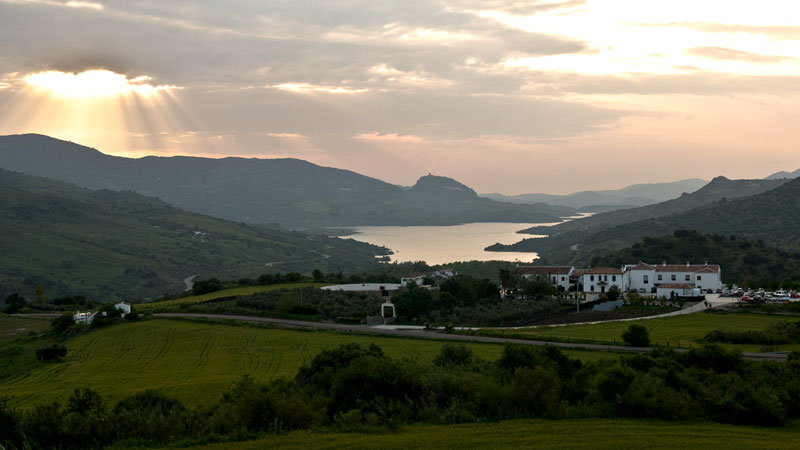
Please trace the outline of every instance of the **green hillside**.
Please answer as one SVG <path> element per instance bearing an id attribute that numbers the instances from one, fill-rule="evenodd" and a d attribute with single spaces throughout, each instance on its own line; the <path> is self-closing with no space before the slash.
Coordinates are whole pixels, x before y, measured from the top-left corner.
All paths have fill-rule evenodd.
<path id="1" fill-rule="evenodd" d="M 52 178 L 92 189 L 130 190 L 158 198 L 186 210 L 244 223 L 276 223 L 296 229 L 323 226 L 394 225 L 446 225 L 473 222 L 558 222 L 560 217 L 571 215 L 574 209 L 543 204 L 525 205 L 505 203 L 479 197 L 472 189 L 452 179 L 426 175 L 408 189 L 350 171 L 319 166 L 299 159 L 267 159 L 176 157 L 147 157 L 134 159 L 111 156 L 83 146 L 39 135 L 0 136 L 0 167 L 28 174 Z"/>
<path id="2" fill-rule="evenodd" d="M 57 181 L 0 170 L 0 246 L 3 256 L 0 260 L 0 297 L 17 291 L 31 300 L 36 286 L 42 285 L 48 298 L 79 293 L 95 300 L 159 296 L 167 292 L 183 291 L 183 278 L 196 274 L 201 278 L 216 276 L 226 279 L 259 275 L 266 272 L 310 271 L 316 268 L 325 271 L 360 270 L 379 266 L 374 256 L 386 250 L 360 242 L 238 224 L 180 210 L 157 199 L 130 192 L 92 191 Z"/>
<path id="3" fill-rule="evenodd" d="M 646 239 L 609 255 L 593 258 L 591 264 L 596 267 L 605 266 L 616 267 L 641 261 L 656 263 L 667 261 L 675 262 L 690 261 L 697 263 L 708 262 L 718 264 L 723 268 L 722 279 L 724 283 L 744 283 L 763 284 L 771 282 L 800 282 L 800 251 L 786 251 L 767 246 L 763 242 L 723 235 L 708 235 L 689 230 L 677 230 L 671 235 Z"/>
<path id="4" fill-rule="evenodd" d="M 706 233 L 738 236 L 761 241 L 769 245 L 789 250 L 800 250 L 800 179 L 790 180 L 775 180 L 782 185 L 757 194 L 732 199 L 724 198 L 683 212 L 606 227 L 588 227 L 584 230 L 561 233 L 544 239 L 527 239 L 508 246 L 492 245 L 491 249 L 501 251 L 538 251 L 548 263 L 588 263 L 594 257 L 608 254 L 651 236 L 667 235 L 680 228 L 694 229 Z M 765 185 L 754 182 L 753 186 L 760 186 L 762 190 Z M 576 227 L 585 219 L 574 221 Z M 608 214 L 626 213 L 626 210 Z"/>
<path id="5" fill-rule="evenodd" d="M 300 367 L 323 349 L 335 347 L 342 343 L 355 342 L 367 346 L 371 343 L 377 344 L 392 358 L 408 357 L 430 362 L 441 349 L 441 342 L 426 340 L 372 336 L 320 331 L 303 331 L 161 319 L 116 325 L 87 333 L 65 341 L 69 352 L 64 362 L 49 364 L 36 364 L 32 349 L 23 342 L 15 342 L 3 348 L 7 353 L 9 347 L 23 348 L 34 367 L 5 380 L 0 375 L 0 396 L 10 395 L 12 405 L 25 408 L 67 397 L 77 387 L 89 387 L 109 396 L 109 402 L 149 389 L 157 389 L 193 407 L 214 403 L 232 383 L 245 374 L 260 382 L 265 382 L 278 378 L 293 378 Z M 476 355 L 491 360 L 497 359 L 502 351 L 502 344 L 468 344 Z M 25 364 L 27 360 L 16 360 L 11 366 Z"/>

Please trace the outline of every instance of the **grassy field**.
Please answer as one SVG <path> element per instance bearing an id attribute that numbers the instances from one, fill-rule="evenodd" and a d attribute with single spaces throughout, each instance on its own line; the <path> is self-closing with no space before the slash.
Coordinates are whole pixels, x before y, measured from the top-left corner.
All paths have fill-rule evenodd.
<path id="1" fill-rule="evenodd" d="M 27 335 L 31 332 L 37 333 L 45 330 L 50 327 L 50 320 L 44 319 L 14 317 L 0 314 L 0 347 L 19 337 Z"/>
<path id="2" fill-rule="evenodd" d="M 582 420 L 551 420 L 507 421 L 490 424 L 469 424 L 442 426 L 420 426 L 404 427 L 395 433 L 381 429 L 366 433 L 318 433 L 302 432 L 273 436 L 249 442 L 227 443 L 193 447 L 197 450 L 316 449 L 348 448 L 353 449 L 452 449 L 457 450 L 490 448 L 494 449 L 515 448 L 568 449 L 622 449 L 645 448 L 649 449 L 696 448 L 788 449 L 796 449 L 800 443 L 800 431 L 797 427 L 782 429 L 768 429 L 708 423 L 684 423 L 631 420 L 619 420 L 586 419 Z"/>
<path id="3" fill-rule="evenodd" d="M 31 355 L 12 361 L 25 367 L 25 371 L 0 382 L 0 395 L 12 395 L 11 405 L 25 409 L 36 404 L 65 399 L 77 387 L 89 387 L 102 393 L 111 404 L 128 395 L 153 388 L 175 397 L 193 407 L 215 402 L 223 391 L 242 375 L 247 374 L 259 381 L 294 376 L 300 366 L 308 361 L 321 350 L 349 342 L 364 344 L 377 343 L 390 357 L 411 357 L 428 363 L 439 351 L 443 342 L 320 331 L 292 330 L 180 320 L 157 319 L 133 323 L 127 323 L 89 332 L 66 341 L 69 353 L 62 363 L 37 363 L 31 353 L 38 344 L 23 340 L 19 346 Z M 495 361 L 503 349 L 499 344 L 468 344 L 476 356 Z M 587 359 L 617 357 L 613 354 L 585 351 L 570 354 Z"/>
<path id="4" fill-rule="evenodd" d="M 284 284 L 260 286 L 246 286 L 227 289 L 205 294 L 155 302 L 136 304 L 133 305 L 133 309 L 140 312 L 147 311 L 155 308 L 182 305 L 198 304 L 211 301 L 216 299 L 235 296 L 245 296 L 267 291 L 281 289 L 290 289 L 304 287 L 311 287 L 318 288 L 329 284 L 323 283 L 291 283 L 289 284 Z"/>
<path id="5" fill-rule="evenodd" d="M 633 323 L 644 325 L 649 331 L 652 344 L 688 347 L 699 345 L 700 340 L 710 332 L 717 329 L 738 331 L 749 330 L 760 330 L 766 328 L 769 324 L 780 321 L 800 321 L 800 315 L 773 315 L 753 313 L 719 312 L 717 313 L 700 313 L 664 318 L 622 322 L 612 322 L 588 325 L 553 326 L 534 328 L 509 330 L 495 329 L 482 331 L 487 335 L 500 336 L 518 335 L 532 338 L 593 340 L 605 343 L 621 343 L 621 334 Z M 753 345 L 727 345 L 725 346 L 741 348 L 746 351 L 758 351 L 761 347 Z M 800 350 L 799 344 L 778 347 L 782 350 Z"/>
<path id="6" fill-rule="evenodd" d="M 32 365 L 26 372 L 0 382 L 0 395 L 12 395 L 11 405 L 20 408 L 27 408 L 37 404 L 66 399 L 76 387 L 89 387 L 102 393 L 111 404 L 131 394 L 153 388 L 175 397 L 193 407 L 215 402 L 221 393 L 241 376 L 247 374 L 259 381 L 268 381 L 277 378 L 294 376 L 299 367 L 323 349 L 335 347 L 342 343 L 355 342 L 365 345 L 374 343 L 382 347 L 388 356 L 416 358 L 424 362 L 430 362 L 440 350 L 442 342 L 438 341 L 319 331 L 292 330 L 183 320 L 156 319 L 132 323 L 127 323 L 89 332 L 66 341 L 68 352 L 66 359 L 60 363 L 16 362 Z M 468 344 L 476 356 L 491 360 L 497 359 L 502 351 L 501 344 Z M 616 354 L 577 350 L 568 354 L 588 360 L 615 358 Z M 36 345 L 27 343 L 27 352 Z"/>

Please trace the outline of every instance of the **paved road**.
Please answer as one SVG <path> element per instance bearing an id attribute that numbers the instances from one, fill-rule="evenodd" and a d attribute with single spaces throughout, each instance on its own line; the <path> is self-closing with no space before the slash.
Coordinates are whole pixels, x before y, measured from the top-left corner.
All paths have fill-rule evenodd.
<path id="1" fill-rule="evenodd" d="M 198 318 L 218 320 L 229 320 L 247 322 L 272 324 L 277 326 L 291 328 L 308 328 L 338 330 L 384 335 L 413 337 L 426 339 L 494 343 L 513 343 L 529 345 L 551 345 L 562 348 L 624 352 L 629 353 L 647 353 L 652 349 L 648 347 L 634 347 L 598 344 L 587 344 L 535 341 L 531 340 L 493 337 L 450 334 L 421 330 L 417 328 L 409 329 L 404 328 L 361 325 L 351 325 L 282 319 L 235 315 L 188 313 L 159 313 L 153 315 L 159 317 L 192 318 Z M 785 361 L 787 356 L 785 353 L 758 353 L 744 352 L 743 356 L 748 359 L 759 360 Z M 681 352 L 686 349 L 676 349 Z"/>

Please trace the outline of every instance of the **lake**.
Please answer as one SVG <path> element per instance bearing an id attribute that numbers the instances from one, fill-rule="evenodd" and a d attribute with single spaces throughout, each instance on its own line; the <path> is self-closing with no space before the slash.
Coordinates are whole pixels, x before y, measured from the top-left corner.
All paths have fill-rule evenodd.
<path id="1" fill-rule="evenodd" d="M 446 264 L 450 262 L 475 260 L 482 261 L 499 260 L 529 263 L 538 258 L 537 253 L 525 252 L 486 252 L 484 248 L 495 243 L 508 244 L 514 243 L 522 239 L 536 236 L 516 233 L 517 231 L 534 226 L 552 225 L 554 224 L 530 223 L 470 223 L 451 226 L 371 226 L 347 227 L 358 233 L 343 237 L 386 247 L 392 250 L 391 261 L 402 262 L 425 260 L 430 265 Z"/>

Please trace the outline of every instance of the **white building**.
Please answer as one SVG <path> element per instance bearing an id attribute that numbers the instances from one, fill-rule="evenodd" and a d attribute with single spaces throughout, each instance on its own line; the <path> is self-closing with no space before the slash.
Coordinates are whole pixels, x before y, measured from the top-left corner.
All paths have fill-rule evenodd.
<path id="1" fill-rule="evenodd" d="M 526 279 L 532 277 L 539 276 L 547 279 L 549 283 L 558 287 L 562 287 L 564 291 L 568 291 L 570 287 L 570 278 L 575 269 L 571 266 L 517 266 L 515 270 L 521 277 Z"/>
<path id="2" fill-rule="evenodd" d="M 620 291 L 624 291 L 624 281 L 623 270 L 610 267 L 598 267 L 600 268 L 586 269 L 581 271 L 581 283 L 583 287 L 583 292 L 588 293 L 606 293 L 612 286 L 616 286 Z"/>
<path id="3" fill-rule="evenodd" d="M 651 265 L 641 262 L 638 264 L 625 266 L 626 282 L 626 290 L 639 290 L 643 289 L 648 293 L 654 293 L 653 289 L 665 284 L 687 284 L 694 288 L 705 290 L 716 290 L 722 288 L 721 275 L 721 269 L 719 265 L 711 265 L 706 263 L 702 265 L 693 265 L 688 262 L 684 265 L 678 264 L 671 264 Z"/>
<path id="4" fill-rule="evenodd" d="M 116 309 L 121 310 L 121 317 L 124 318 L 128 314 L 130 314 L 131 310 L 131 305 L 125 302 L 121 302 L 114 305 Z"/>
<path id="5" fill-rule="evenodd" d="M 95 313 L 87 312 L 83 313 L 79 312 L 75 312 L 77 313 L 73 315 L 73 319 L 76 324 L 81 323 L 86 325 L 90 325 L 93 321 Z"/>
<path id="6" fill-rule="evenodd" d="M 401 283 L 404 287 L 409 281 L 414 281 L 417 286 L 420 286 L 424 284 L 423 281 L 427 274 L 422 272 L 418 272 L 416 273 L 412 273 L 405 276 L 401 278 Z"/>

